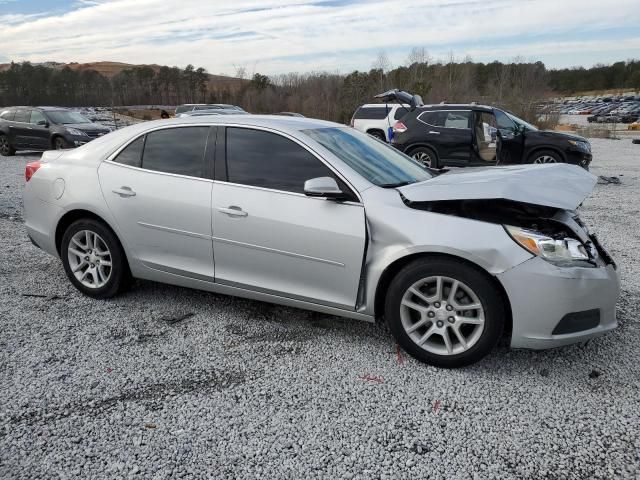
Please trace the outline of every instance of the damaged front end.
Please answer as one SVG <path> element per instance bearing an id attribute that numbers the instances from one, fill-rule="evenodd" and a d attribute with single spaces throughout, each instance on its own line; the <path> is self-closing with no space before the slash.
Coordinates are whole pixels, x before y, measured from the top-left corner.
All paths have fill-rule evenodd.
<path id="1" fill-rule="evenodd" d="M 505 199 L 479 199 L 424 201 L 410 201 L 401 194 L 404 203 L 411 208 L 436 213 L 502 225 L 514 241 L 527 251 L 558 266 L 571 266 L 596 267 L 615 263 L 600 245 L 595 235 L 590 235 L 587 228 L 582 222 L 576 212 L 553 207 L 532 204 Z"/>

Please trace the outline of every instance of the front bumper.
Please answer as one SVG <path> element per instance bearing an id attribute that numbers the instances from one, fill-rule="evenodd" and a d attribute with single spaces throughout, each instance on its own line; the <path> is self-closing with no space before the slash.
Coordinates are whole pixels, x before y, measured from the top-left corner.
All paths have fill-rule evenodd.
<path id="1" fill-rule="evenodd" d="M 513 324 L 511 348 L 545 349 L 585 341 L 608 332 L 616 327 L 616 306 L 620 290 L 620 275 L 613 265 L 590 268 L 578 267 L 558 267 L 538 257 L 535 257 L 497 276 L 505 289 L 511 304 Z M 564 334 L 553 334 L 560 322 L 569 314 L 579 314 L 594 310 L 599 311 L 599 322 L 591 328 Z"/>
<path id="2" fill-rule="evenodd" d="M 573 148 L 567 151 L 566 156 L 567 163 L 568 163 L 580 166 L 587 169 L 592 161 L 592 152 L 586 152 L 582 150 Z"/>

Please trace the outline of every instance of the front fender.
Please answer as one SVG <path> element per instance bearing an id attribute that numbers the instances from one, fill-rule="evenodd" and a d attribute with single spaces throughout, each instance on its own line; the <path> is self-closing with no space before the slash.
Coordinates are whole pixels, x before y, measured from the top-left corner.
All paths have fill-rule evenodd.
<path id="1" fill-rule="evenodd" d="M 408 208 L 402 201 L 397 191 L 392 189 L 386 190 L 376 188 L 364 193 L 369 240 L 364 276 L 365 280 L 360 311 L 369 315 L 374 315 L 376 293 L 383 273 L 396 262 L 408 256 L 419 254 L 444 254 L 456 257 L 472 263 L 494 276 L 503 273 L 533 257 L 514 242 L 501 225 L 465 218 Z"/>

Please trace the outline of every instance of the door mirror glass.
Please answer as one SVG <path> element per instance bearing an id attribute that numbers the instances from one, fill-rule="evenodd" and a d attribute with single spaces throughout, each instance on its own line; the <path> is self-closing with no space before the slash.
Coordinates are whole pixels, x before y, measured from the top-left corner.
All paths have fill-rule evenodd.
<path id="1" fill-rule="evenodd" d="M 308 196 L 321 197 L 333 199 L 341 199 L 345 197 L 344 192 L 339 187 L 335 179 L 330 177 L 318 177 L 305 181 L 304 186 L 304 193 Z"/>

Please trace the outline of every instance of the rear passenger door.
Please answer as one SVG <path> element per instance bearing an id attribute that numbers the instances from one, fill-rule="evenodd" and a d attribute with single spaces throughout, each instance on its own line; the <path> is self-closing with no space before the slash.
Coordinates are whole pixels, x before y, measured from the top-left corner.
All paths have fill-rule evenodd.
<path id="1" fill-rule="evenodd" d="M 214 274 L 211 234 L 211 200 L 212 182 L 208 157 L 215 143 L 215 127 L 195 126 L 158 129 L 137 138 L 109 160 L 102 162 L 99 168 L 99 178 L 103 195 L 125 241 L 136 257 L 147 268 L 174 275 L 213 282 Z"/>
<path id="2" fill-rule="evenodd" d="M 216 178 L 213 189 L 213 236 L 217 283 L 350 310 L 355 308 L 365 246 L 365 209 L 352 189 L 319 158 L 295 140 L 274 132 L 243 127 L 226 127 L 226 162 L 218 162 L 219 149 L 216 155 Z M 304 182 L 308 179 L 327 176 L 335 178 L 343 191 L 349 193 L 350 201 L 339 202 L 307 196 L 303 193 Z"/>
<path id="3" fill-rule="evenodd" d="M 9 126 L 9 137 L 10 141 L 15 147 L 26 148 L 31 147 L 29 139 L 30 121 L 31 109 L 18 109 L 15 113 L 13 120 Z"/>
<path id="4" fill-rule="evenodd" d="M 430 110 L 421 113 L 417 118 L 424 126 L 425 140 L 436 148 L 441 165 L 466 166 L 471 162 L 472 142 L 471 117 L 471 110 Z"/>

